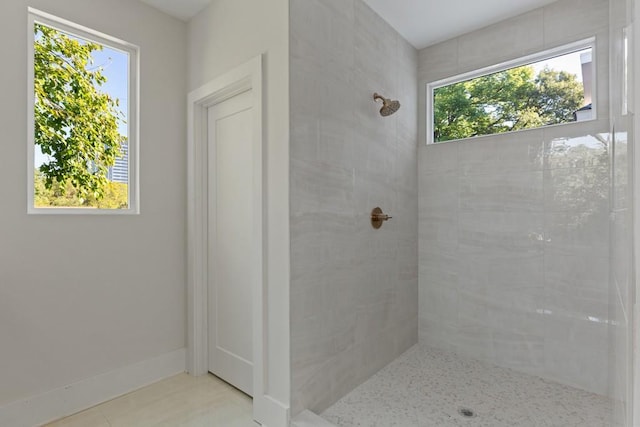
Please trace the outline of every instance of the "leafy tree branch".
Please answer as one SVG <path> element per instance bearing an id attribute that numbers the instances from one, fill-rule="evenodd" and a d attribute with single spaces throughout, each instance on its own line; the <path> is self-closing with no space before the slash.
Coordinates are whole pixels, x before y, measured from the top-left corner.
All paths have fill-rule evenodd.
<path id="1" fill-rule="evenodd" d="M 475 136 L 493 134 L 572 121 L 574 112 L 583 106 L 584 98 L 582 85 L 574 74 L 545 68 L 535 76 L 533 66 L 523 66 L 442 87 L 434 90 L 434 140 L 438 142 Z"/>
<path id="2" fill-rule="evenodd" d="M 79 200 L 102 199 L 109 184 L 107 177 L 109 169 L 121 153 L 121 145 L 126 143 L 126 137 L 119 133 L 118 127 L 124 116 L 120 111 L 118 101 L 100 89 L 107 80 L 100 68 L 88 69 L 92 62 L 92 52 L 103 50 L 100 44 L 80 41 L 46 25 L 35 24 L 34 76 L 35 88 L 35 143 L 50 160 L 39 167 L 45 187 L 51 190 L 57 182 L 63 189 L 68 184 L 77 191 Z"/>

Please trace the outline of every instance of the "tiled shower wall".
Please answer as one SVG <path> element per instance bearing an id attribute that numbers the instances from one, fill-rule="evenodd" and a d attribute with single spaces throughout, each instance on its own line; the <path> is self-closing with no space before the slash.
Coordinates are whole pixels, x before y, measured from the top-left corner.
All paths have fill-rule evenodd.
<path id="1" fill-rule="evenodd" d="M 292 416 L 306 408 L 319 413 L 417 342 L 418 292 L 417 93 L 417 51 L 360 0 L 291 0 L 290 6 L 291 198 L 291 316 Z M 403 107 L 394 115 L 383 119 L 378 112 L 380 105 L 373 101 L 374 91 L 401 101 Z M 377 206 L 394 218 L 375 231 L 369 221 L 371 210 Z"/>
<path id="2" fill-rule="evenodd" d="M 629 144 L 633 139 L 633 115 L 623 110 L 624 100 L 627 96 L 628 85 L 624 85 L 625 63 L 625 52 L 624 48 L 625 30 L 630 23 L 632 14 L 632 2 L 628 0 L 610 0 L 611 78 L 611 125 L 615 132 L 611 142 L 612 180 L 610 227 L 611 233 L 610 304 L 609 353 L 610 363 L 609 378 L 611 395 L 615 401 L 612 426 L 621 427 L 630 425 L 628 393 L 632 380 L 631 361 L 631 326 L 629 321 L 632 310 L 631 285 L 631 256 L 632 252 L 631 239 L 632 234 L 630 204 L 629 165 L 630 159 Z"/>
<path id="3" fill-rule="evenodd" d="M 421 342 L 500 365 L 551 379 L 600 394 L 608 394 L 608 285 L 609 263 L 609 127 L 608 76 L 609 2 L 605 0 L 561 0 L 548 6 L 425 49 L 419 52 L 419 79 L 422 97 L 426 83 L 477 69 L 589 37 L 596 36 L 597 98 L 598 120 L 427 146 L 424 145 L 424 125 L 421 130 L 419 154 L 419 285 L 420 289 L 419 334 Z"/>

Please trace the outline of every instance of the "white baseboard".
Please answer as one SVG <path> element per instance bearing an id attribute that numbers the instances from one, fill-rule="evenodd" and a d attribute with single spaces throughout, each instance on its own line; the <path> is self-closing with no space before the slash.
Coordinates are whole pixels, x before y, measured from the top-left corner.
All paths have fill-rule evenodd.
<path id="1" fill-rule="evenodd" d="M 70 415 L 171 376 L 185 371 L 186 357 L 186 352 L 184 348 L 169 353 L 96 376 L 28 398 L 10 403 L 0 407 L 0 426 L 23 427 L 34 427 Z"/>
<path id="2" fill-rule="evenodd" d="M 261 423 L 262 427 L 289 427 L 289 407 L 268 395 L 256 396 L 254 394 L 253 401 L 253 409 L 254 419 Z"/>

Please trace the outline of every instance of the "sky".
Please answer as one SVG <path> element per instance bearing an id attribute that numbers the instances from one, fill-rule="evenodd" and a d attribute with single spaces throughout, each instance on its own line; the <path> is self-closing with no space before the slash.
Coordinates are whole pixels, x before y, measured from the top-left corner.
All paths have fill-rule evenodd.
<path id="1" fill-rule="evenodd" d="M 114 98 L 120 100 L 119 110 L 125 114 L 125 119 L 128 118 L 128 65 L 129 57 L 128 53 L 105 46 L 103 51 L 93 51 L 93 63 L 92 68 L 102 67 L 103 75 L 107 78 L 107 82 L 99 89 L 109 94 Z M 35 166 L 36 168 L 46 162 L 47 156 L 43 155 L 39 148 L 36 144 L 35 149 Z M 122 135 L 127 135 L 127 125 L 124 123 L 120 123 L 119 130 Z"/>

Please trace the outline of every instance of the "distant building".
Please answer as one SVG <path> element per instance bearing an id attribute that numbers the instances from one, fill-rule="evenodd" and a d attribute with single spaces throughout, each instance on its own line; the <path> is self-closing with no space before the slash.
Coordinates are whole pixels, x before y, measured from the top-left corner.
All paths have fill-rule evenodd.
<path id="1" fill-rule="evenodd" d="M 581 108 L 574 113 L 574 120 L 579 122 L 582 121 L 591 120 L 593 117 L 592 105 L 591 103 Z"/>
<path id="2" fill-rule="evenodd" d="M 582 78 L 584 90 L 584 99 L 585 105 L 574 113 L 574 120 L 579 122 L 580 121 L 590 120 L 593 118 L 592 93 L 592 85 L 593 87 L 592 78 L 593 74 L 592 69 L 593 65 L 592 56 L 592 52 L 588 51 L 580 55 L 582 74 Z"/>
<path id="3" fill-rule="evenodd" d="M 128 164 L 128 146 L 126 143 L 121 145 L 121 156 L 117 157 L 113 166 L 109 168 L 108 175 L 107 177 L 110 181 L 128 184 L 128 173 L 129 169 Z"/>

